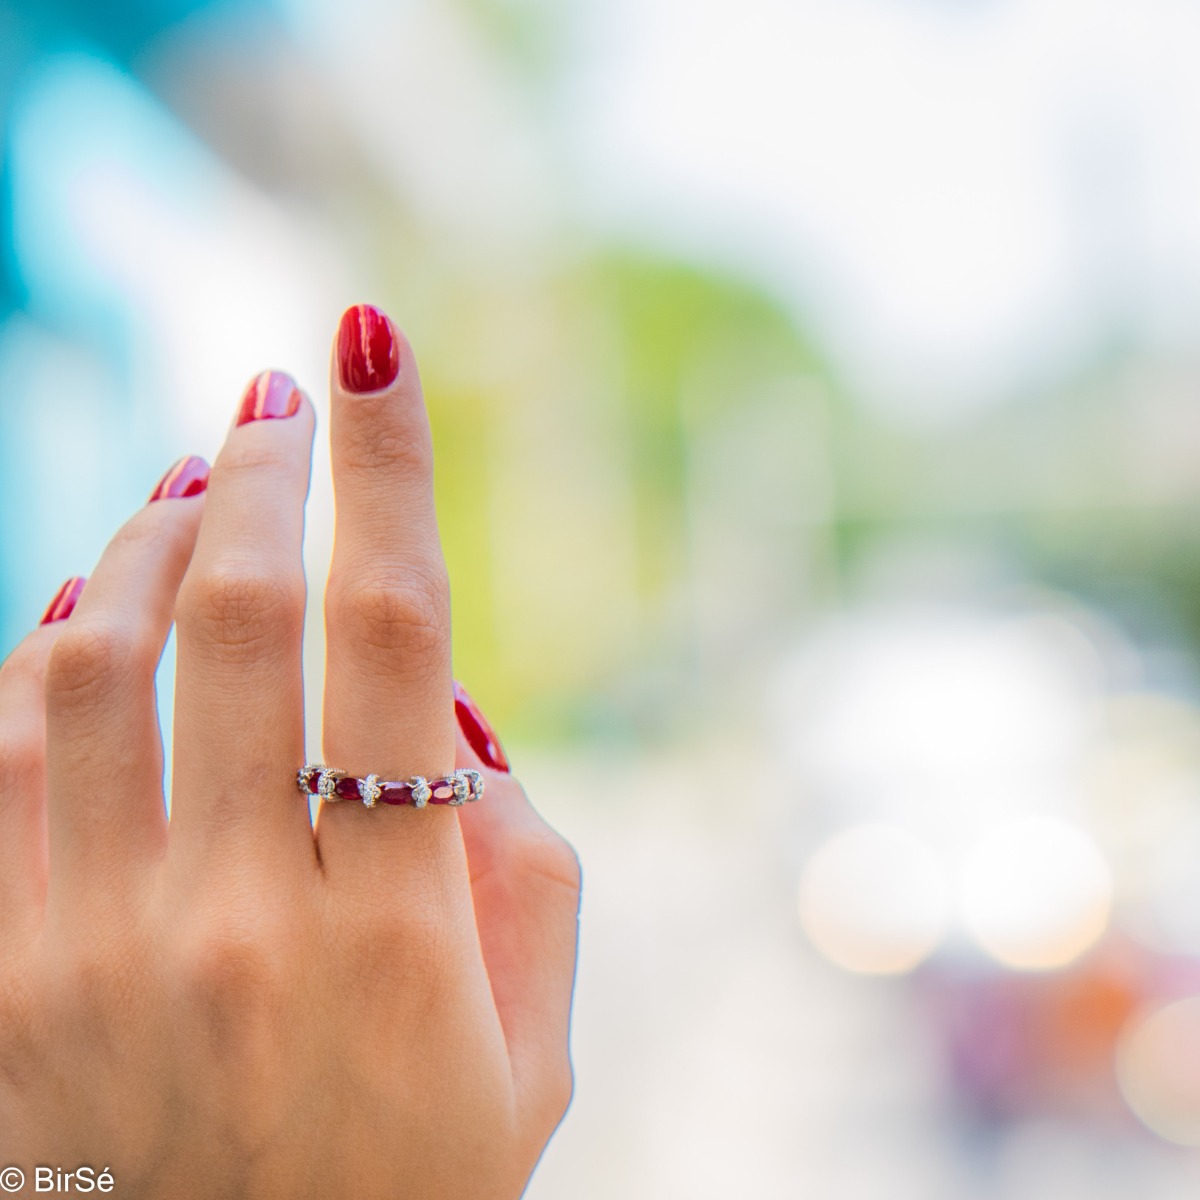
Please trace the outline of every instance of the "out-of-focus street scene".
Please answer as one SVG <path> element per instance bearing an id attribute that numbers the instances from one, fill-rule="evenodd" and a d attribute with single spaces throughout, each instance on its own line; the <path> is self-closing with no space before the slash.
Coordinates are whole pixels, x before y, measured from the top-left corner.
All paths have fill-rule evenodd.
<path id="1" fill-rule="evenodd" d="M 585 870 L 574 1037 L 576 1099 L 529 1187 L 529 1200 L 1188 1200 L 1200 1193 L 1200 78 L 1200 7 L 1182 0 L 293 0 L 0 1 L 0 655 L 24 636 L 64 578 L 83 574 L 175 457 L 217 452 L 247 380 L 266 367 L 291 371 L 326 419 L 330 339 L 345 306 L 373 302 L 403 326 L 419 359 L 435 435 L 439 511 L 453 589 L 455 669 L 495 726 L 533 800 L 576 846 Z M 319 430 L 307 525 L 309 756 L 319 759 L 323 584 L 334 529 L 327 447 Z M 173 650 L 158 681 L 169 749 Z"/>

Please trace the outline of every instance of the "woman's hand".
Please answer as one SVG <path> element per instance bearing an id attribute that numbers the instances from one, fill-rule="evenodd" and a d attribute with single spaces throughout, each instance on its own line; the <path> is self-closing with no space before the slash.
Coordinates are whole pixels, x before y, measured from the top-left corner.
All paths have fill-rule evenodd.
<path id="1" fill-rule="evenodd" d="M 448 586 L 433 511 L 431 441 L 415 363 L 407 343 L 377 310 L 360 306 L 342 318 L 332 378 L 332 458 L 338 511 L 335 554 L 328 586 L 324 760 L 359 776 L 436 778 L 461 765 L 481 770 L 487 793 L 462 809 L 326 804 L 314 830 L 294 779 L 305 752 L 300 643 L 305 601 L 301 541 L 314 426 L 313 407 L 285 375 L 268 374 L 253 383 L 207 481 L 199 459 L 181 464 L 111 542 L 71 612 L 70 590 L 0 669 L 0 1164 L 21 1166 L 34 1195 L 34 1166 L 109 1168 L 117 1197 L 403 1197 L 407 1200 L 515 1199 L 569 1102 L 568 1019 L 573 978 L 579 877 L 574 853 L 531 809 L 478 710 L 451 685 Z M 173 619 L 178 633 L 171 821 L 165 817 L 154 672 Z"/>

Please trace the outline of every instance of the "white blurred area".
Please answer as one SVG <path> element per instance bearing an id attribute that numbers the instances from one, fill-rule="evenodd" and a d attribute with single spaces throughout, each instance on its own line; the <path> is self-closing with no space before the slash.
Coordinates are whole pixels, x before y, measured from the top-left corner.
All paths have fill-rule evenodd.
<path id="1" fill-rule="evenodd" d="M 1200 1158 L 1183 1149 L 1200 1143 L 1200 970 L 1192 964 L 1194 872 L 1186 872 L 1200 744 L 1197 707 L 1146 689 L 1139 654 L 1097 615 L 1059 597 L 1035 594 L 1008 608 L 873 605 L 815 626 L 777 676 L 764 709 L 770 740 L 698 747 L 686 758 L 631 763 L 615 796 L 587 759 L 545 760 L 526 772 L 584 858 L 585 883 L 576 1032 L 577 1096 L 573 1113 L 547 1153 L 529 1197 L 631 1195 L 700 1200 L 734 1194 L 768 1198 L 797 1196 L 1118 1200 L 1132 1195 L 1181 1200 L 1200 1189 Z M 1155 773 L 1114 769 L 1132 760 L 1157 763 Z M 1174 874 L 1157 869 L 1164 856 L 1180 861 Z"/>
<path id="2" fill-rule="evenodd" d="M 840 832 L 823 844 L 806 863 L 800 880 L 799 910 L 802 927 L 817 949 L 835 965 L 869 974 L 907 973 L 936 950 L 946 929 L 949 904 L 945 867 L 924 843 L 903 829 L 883 823 L 865 823 Z"/>
<path id="3" fill-rule="evenodd" d="M 0 340 L 0 368 L 18 435 L 56 461 L 71 453 L 68 494 L 58 472 L 30 471 L 29 503 L 51 514 L 67 501 L 72 509 L 68 535 L 54 546 L 81 563 L 95 558 L 108 535 L 143 498 L 163 464 L 200 446 L 210 460 L 223 439 L 242 389 L 261 370 L 284 363 L 324 414 L 327 410 L 328 346 L 339 309 L 357 294 L 349 273 L 318 226 L 308 226 L 242 181 L 183 130 L 145 92 L 111 66 L 81 53 L 54 58 L 29 82 L 17 107 L 11 153 L 18 185 L 13 204 L 14 235 L 35 311 L 80 340 L 57 340 L 22 317 L 10 321 Z M 324 578 L 332 548 L 332 495 L 325 438 L 314 448 L 313 499 L 306 527 L 306 560 L 311 578 Z M 305 657 L 315 726 L 319 729 L 323 648 L 319 610 L 313 609 Z M 159 680 L 168 755 L 174 656 L 168 654 Z M 44 589 L 49 570 L 21 576 L 30 593 Z M 64 440 L 62 429 L 86 421 L 88 435 Z M 120 328 L 117 377 L 113 373 L 111 329 Z"/>
<path id="4" fill-rule="evenodd" d="M 807 931 L 833 960 L 865 971 L 911 969 L 937 949 L 951 909 L 960 940 L 965 935 L 999 963 L 1021 970 L 1062 967 L 1090 949 L 1107 928 L 1112 886 L 1109 868 L 1088 829 L 1091 819 L 1086 783 L 1087 756 L 1107 733 L 1100 721 L 1104 661 L 1085 629 L 1052 610 L 1020 616 L 944 610 L 850 614 L 802 655 L 780 695 L 782 711 L 794 714 L 795 728 L 781 733 L 796 769 L 830 819 L 889 818 L 838 833 L 809 859 L 801 879 L 801 911 Z M 876 963 L 863 945 L 846 957 L 822 913 L 828 908 L 858 920 L 864 936 L 871 921 L 898 923 L 891 953 L 881 940 Z"/>
<path id="5" fill-rule="evenodd" d="M 1003 966 L 1021 970 L 1051 970 L 1071 964 L 1095 946 L 1109 925 L 1112 887 L 1111 872 L 1103 855 L 1091 838 L 1070 823 L 1051 817 L 1035 817 L 1004 824 L 970 852 L 962 865 L 964 921 L 982 949 Z"/>
<path id="6" fill-rule="evenodd" d="M 1200 331 L 1200 232 L 1194 215 L 1200 194 L 1200 87 L 1190 52 L 1200 38 L 1200 11 L 1187 0 L 744 0 L 620 0 L 587 6 L 585 69 L 573 89 L 583 121 L 577 161 L 590 203 L 605 220 L 633 221 L 694 254 L 751 263 L 823 329 L 861 393 L 899 424 L 936 425 L 1003 401 L 1035 379 L 1052 380 L 1117 329 L 1174 351 L 1194 350 Z"/>
<path id="7" fill-rule="evenodd" d="M 88 562 L 173 456 L 218 447 L 244 381 L 265 366 L 287 367 L 323 408 L 328 340 L 342 306 L 365 298 L 393 304 L 472 431 L 453 477 L 483 494 L 483 532 L 444 520 L 485 596 L 477 615 L 506 677 L 545 684 L 551 710 L 571 685 L 603 697 L 596 723 L 510 741 L 511 756 L 535 800 L 578 847 L 585 871 L 575 1038 L 576 1102 L 531 1185 L 529 1200 L 909 1200 L 1191 1200 L 1200 1184 L 1200 706 L 1178 626 L 1147 647 L 1101 604 L 1047 584 L 987 522 L 1023 516 L 1048 526 L 1088 512 L 1117 529 L 1128 512 L 1178 520 L 1200 492 L 1200 121 L 1200 6 L 1181 0 L 586 0 L 576 3 L 284 0 L 274 35 L 212 15 L 150 50 L 148 71 L 193 125 L 127 75 L 82 53 L 52 56 L 21 83 L 10 130 L 17 255 L 30 302 L 0 333 L 13 473 L 41 524 L 16 525 L 3 553 L 28 566 L 13 587 L 31 614 L 65 574 Z M 635 475 L 645 432 L 620 402 L 632 367 L 617 323 L 570 324 L 579 298 L 558 276 L 602 248 L 633 246 L 753 282 L 822 346 L 824 373 L 770 375 L 757 342 L 695 354 L 664 409 L 678 440 L 652 467 L 677 490 L 678 526 L 645 517 Z M 490 41 L 482 11 L 551 28 L 549 63 L 536 87 Z M 326 450 L 319 436 L 306 551 L 311 579 L 323 578 L 332 536 Z M 311 729 L 319 726 L 321 624 L 314 607 L 307 650 Z M 940 538 L 981 542 L 967 565 L 924 553 Z M 609 734 L 603 704 L 620 708 L 639 737 Z M 277 118 L 273 141 L 245 117 L 261 106 Z M 669 581 L 649 599 L 638 583 L 658 566 Z M 1096 384 L 1113 345 L 1136 348 Z"/>

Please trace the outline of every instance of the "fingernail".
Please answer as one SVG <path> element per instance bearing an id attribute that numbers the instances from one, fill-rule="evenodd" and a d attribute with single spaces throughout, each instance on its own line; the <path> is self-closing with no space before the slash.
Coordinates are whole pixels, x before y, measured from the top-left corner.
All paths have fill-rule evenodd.
<path id="1" fill-rule="evenodd" d="M 292 417 L 300 409 L 301 395 L 293 379 L 283 372 L 265 371 L 250 382 L 242 398 L 236 424 L 240 426 L 256 420 Z"/>
<path id="2" fill-rule="evenodd" d="M 369 304 L 350 307 L 342 316 L 337 339 L 337 352 L 342 386 L 350 392 L 361 393 L 377 391 L 387 387 L 396 379 L 399 368 L 399 352 L 392 324 L 385 314 Z"/>
<path id="3" fill-rule="evenodd" d="M 39 623 L 43 625 L 66 619 L 74 609 L 86 582 L 86 577 L 70 577 L 60 588 Z"/>
<path id="4" fill-rule="evenodd" d="M 169 498 L 183 498 L 198 495 L 206 490 L 210 469 L 205 460 L 197 456 L 187 456 L 172 466 L 162 478 L 149 497 L 148 503 Z"/>
<path id="5" fill-rule="evenodd" d="M 455 711 L 461 729 L 470 746 L 485 765 L 498 771 L 510 772 L 510 764 L 494 730 L 461 684 L 455 681 L 454 686 Z"/>

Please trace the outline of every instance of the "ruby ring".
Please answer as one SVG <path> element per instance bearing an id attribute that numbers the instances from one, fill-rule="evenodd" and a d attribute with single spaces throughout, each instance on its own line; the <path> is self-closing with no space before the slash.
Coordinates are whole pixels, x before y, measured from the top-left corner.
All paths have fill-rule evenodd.
<path id="1" fill-rule="evenodd" d="M 306 796 L 317 795 L 324 801 L 360 800 L 369 809 L 380 803 L 391 805 L 409 805 L 420 809 L 429 804 L 456 806 L 479 800 L 484 793 L 484 781 L 480 772 L 470 769 L 459 769 L 448 776 L 430 780 L 418 775 L 401 782 L 382 781 L 375 773 L 359 778 L 323 764 L 305 764 L 296 774 L 297 789 Z"/>

